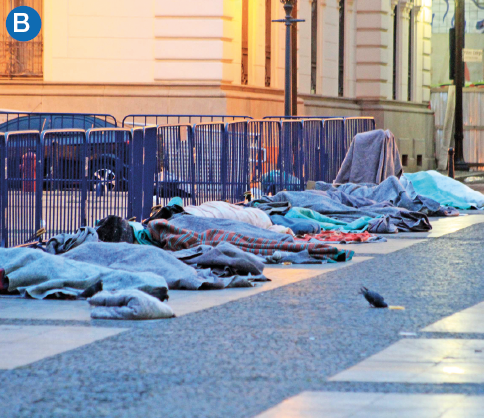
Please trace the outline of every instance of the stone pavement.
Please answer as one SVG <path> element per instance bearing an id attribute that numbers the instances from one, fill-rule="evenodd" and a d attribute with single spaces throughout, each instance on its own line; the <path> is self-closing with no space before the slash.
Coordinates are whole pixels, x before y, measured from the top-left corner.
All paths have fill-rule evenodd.
<path id="1" fill-rule="evenodd" d="M 433 230 L 426 234 L 397 234 L 384 243 L 340 246 L 354 249 L 356 256 L 352 262 L 322 266 L 279 266 L 267 268 L 266 273 L 273 281 L 253 288 L 200 292 L 170 291 L 170 304 L 178 317 L 172 320 L 138 322 L 90 320 L 88 303 L 80 301 L 40 301 L 0 298 L 0 417 L 134 417 L 346 417 L 478 417 L 484 409 L 484 306 L 483 255 L 484 215 L 474 213 L 465 217 L 432 219 Z M 405 310 L 372 310 L 357 292 L 361 285 L 380 291 L 391 305 L 405 306 Z"/>

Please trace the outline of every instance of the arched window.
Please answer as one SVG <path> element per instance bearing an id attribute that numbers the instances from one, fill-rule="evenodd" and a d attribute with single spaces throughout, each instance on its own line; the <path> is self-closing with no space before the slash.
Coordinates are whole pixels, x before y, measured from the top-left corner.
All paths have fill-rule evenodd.
<path id="1" fill-rule="evenodd" d="M 19 6 L 28 6 L 35 9 L 42 18 L 42 12 L 43 8 L 42 0 L 0 0 L 0 13 L 2 24 L 0 31 L 0 77 L 43 77 L 43 65 L 42 61 L 43 45 L 42 30 L 36 38 L 28 42 L 19 42 L 10 37 L 6 29 L 5 22 L 10 11 Z"/>

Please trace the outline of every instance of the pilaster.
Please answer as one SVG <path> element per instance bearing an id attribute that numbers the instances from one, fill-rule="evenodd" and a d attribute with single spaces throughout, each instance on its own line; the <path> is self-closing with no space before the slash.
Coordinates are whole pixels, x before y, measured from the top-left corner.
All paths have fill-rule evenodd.
<path id="1" fill-rule="evenodd" d="M 234 57 L 235 51 L 233 47 L 236 26 L 234 22 L 234 17 L 241 14 L 235 7 L 240 4 L 240 0 L 212 0 L 208 2 L 201 2 L 197 0 L 155 0 L 155 20 L 154 27 L 155 47 L 154 56 L 155 60 L 154 77 L 155 81 L 180 82 L 207 82 L 236 83 L 241 74 L 234 66 Z"/>
<path id="2" fill-rule="evenodd" d="M 359 0 L 356 4 L 356 26 L 357 30 L 356 51 L 356 97 L 359 99 L 370 99 L 374 100 L 387 99 L 391 96 L 391 89 L 389 84 L 391 71 L 388 64 L 391 60 L 389 53 L 392 39 L 391 34 L 391 2 L 388 0 Z"/>

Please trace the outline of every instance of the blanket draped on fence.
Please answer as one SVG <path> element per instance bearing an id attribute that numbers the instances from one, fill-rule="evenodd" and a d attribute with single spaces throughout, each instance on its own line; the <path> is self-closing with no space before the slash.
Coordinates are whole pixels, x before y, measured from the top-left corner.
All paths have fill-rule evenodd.
<path id="1" fill-rule="evenodd" d="M 150 222 L 149 226 L 150 232 L 152 237 L 160 242 L 162 248 L 166 250 L 177 251 L 190 248 L 201 245 L 208 245 L 215 246 L 222 242 L 227 242 L 247 252 L 263 256 L 271 256 L 275 251 L 296 252 L 307 250 L 312 257 L 330 262 L 333 261 L 346 261 L 351 260 L 354 252 L 341 250 L 324 244 L 310 244 L 278 241 L 265 238 L 250 237 L 234 232 L 230 232 L 218 229 L 209 229 L 202 232 L 180 228 L 165 220 L 158 220 Z"/>
<path id="2" fill-rule="evenodd" d="M 400 159 L 400 155 L 393 135 L 390 131 L 377 130 L 363 133 L 361 133 L 355 136 L 348 151 L 335 181 L 336 184 L 351 183 L 368 183 L 379 184 L 387 178 L 391 176 L 395 176 L 400 177 L 403 171 Z"/>

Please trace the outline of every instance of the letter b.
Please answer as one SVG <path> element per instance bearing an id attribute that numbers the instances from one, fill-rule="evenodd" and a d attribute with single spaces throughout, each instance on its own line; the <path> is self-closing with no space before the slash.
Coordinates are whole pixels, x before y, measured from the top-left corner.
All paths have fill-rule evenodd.
<path id="1" fill-rule="evenodd" d="M 30 24 L 28 22 L 29 18 L 28 14 L 24 13 L 14 13 L 14 32 L 28 32 L 30 28 Z M 19 28 L 19 25 L 24 25 L 24 28 Z M 19 20 L 19 17 L 23 17 L 23 20 Z"/>

